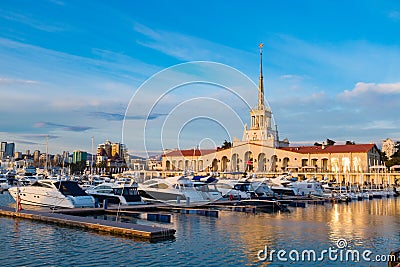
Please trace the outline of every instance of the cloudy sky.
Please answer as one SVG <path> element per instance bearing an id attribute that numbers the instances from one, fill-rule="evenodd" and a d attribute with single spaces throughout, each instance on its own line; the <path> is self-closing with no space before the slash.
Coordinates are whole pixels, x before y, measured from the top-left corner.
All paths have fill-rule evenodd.
<path id="1" fill-rule="evenodd" d="M 91 136 L 98 144 L 108 139 L 114 142 L 124 141 L 132 154 L 144 155 L 145 150 L 154 153 L 166 148 L 210 147 L 221 144 L 225 139 L 241 138 L 244 124 L 248 123 L 248 108 L 256 104 L 259 69 L 259 43 L 264 42 L 263 63 L 265 96 L 271 108 L 282 139 L 287 137 L 292 145 L 320 143 L 328 138 L 340 143 L 349 140 L 359 143 L 379 142 L 388 137 L 399 139 L 400 75 L 400 3 L 396 1 L 204 1 L 71 1 L 57 0 L 5 1 L 0 3 L 0 137 L 1 141 L 16 142 L 16 150 L 35 149 L 45 151 L 45 137 L 49 135 L 49 150 L 53 153 L 77 149 L 91 151 Z M 185 64 L 192 61 L 209 61 L 217 63 L 209 66 Z"/>

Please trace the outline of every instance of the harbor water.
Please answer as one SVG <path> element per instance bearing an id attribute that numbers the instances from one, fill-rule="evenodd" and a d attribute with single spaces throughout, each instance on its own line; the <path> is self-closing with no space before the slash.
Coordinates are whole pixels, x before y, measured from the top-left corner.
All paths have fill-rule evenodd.
<path id="1" fill-rule="evenodd" d="M 77 229 L 6 217 L 0 217 L 0 231 L 1 263 L 5 266 L 218 266 L 372 266 L 387 266 L 387 262 L 378 262 L 393 250 L 400 249 L 400 198 L 385 198 L 337 204 L 310 205 L 305 208 L 290 208 L 290 212 L 282 213 L 250 213 L 221 211 L 218 218 L 187 214 L 173 214 L 171 223 L 163 226 L 176 229 L 175 239 L 153 243 L 108 235 Z M 8 193 L 0 194 L 0 205 L 15 206 L 14 202 Z M 304 251 L 314 251 L 317 258 L 305 257 Z M 354 254 L 357 250 L 359 259 L 345 254 L 349 251 Z M 279 258 L 276 252 L 282 250 L 281 254 Z"/>

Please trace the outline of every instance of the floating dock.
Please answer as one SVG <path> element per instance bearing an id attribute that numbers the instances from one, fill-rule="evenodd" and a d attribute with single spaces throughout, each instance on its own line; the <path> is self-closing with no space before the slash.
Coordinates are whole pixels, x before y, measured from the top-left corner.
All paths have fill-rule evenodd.
<path id="1" fill-rule="evenodd" d="M 33 210 L 22 210 L 17 212 L 11 207 L 0 206 L 0 216 L 6 216 L 16 218 L 28 219 L 33 220 L 60 225 L 63 226 L 74 227 L 104 233 L 132 238 L 141 239 L 151 241 L 162 240 L 174 238 L 175 229 L 165 228 L 153 226 L 135 224 L 112 221 L 102 220 L 92 218 L 75 216 L 65 214 Z"/>

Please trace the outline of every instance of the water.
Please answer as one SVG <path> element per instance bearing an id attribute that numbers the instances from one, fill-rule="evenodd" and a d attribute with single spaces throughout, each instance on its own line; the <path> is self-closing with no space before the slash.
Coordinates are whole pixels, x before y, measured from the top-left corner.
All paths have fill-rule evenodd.
<path id="1" fill-rule="evenodd" d="M 387 255 L 391 250 L 400 248 L 399 228 L 400 198 L 386 199 L 355 202 L 347 204 L 310 205 L 306 208 L 291 208 L 291 213 L 261 214 L 250 214 L 235 212 L 220 212 L 219 218 L 212 218 L 195 215 L 174 214 L 171 226 L 177 230 L 175 239 L 154 243 L 137 241 L 125 238 L 99 234 L 93 232 L 24 220 L 0 217 L 0 232 L 1 264 L 8 266 L 181 266 L 342 266 L 387 266 L 387 263 L 369 262 L 363 261 L 358 262 L 331 260 L 326 256 L 323 262 L 278 261 L 276 256 L 271 264 L 258 259 L 257 254 L 267 246 L 267 249 L 284 250 L 288 253 L 292 250 L 314 250 L 318 255 L 323 249 L 336 248 L 336 241 L 341 238 L 347 242 L 347 249 L 362 251 L 371 250 L 370 259 L 379 254 Z M 10 196 L 6 193 L 0 195 L 0 205 L 14 204 Z"/>

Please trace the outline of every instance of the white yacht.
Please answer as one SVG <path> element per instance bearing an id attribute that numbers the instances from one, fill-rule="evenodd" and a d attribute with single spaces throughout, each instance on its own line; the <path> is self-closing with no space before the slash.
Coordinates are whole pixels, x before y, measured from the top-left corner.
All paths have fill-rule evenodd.
<path id="1" fill-rule="evenodd" d="M 138 190 L 143 200 L 153 201 L 170 202 L 178 202 L 181 200 L 186 200 L 192 202 L 207 202 L 211 199 L 201 192 L 195 189 L 193 183 L 190 179 L 185 176 L 175 176 L 177 177 L 157 178 L 151 179 L 139 184 Z"/>
<path id="2" fill-rule="evenodd" d="M 270 186 L 267 178 L 252 178 L 249 180 L 252 184 L 252 188 L 253 187 L 256 194 L 259 198 L 271 197 L 275 194 L 274 193 Z"/>
<path id="3" fill-rule="evenodd" d="M 271 184 L 271 188 L 274 192 L 278 194 L 288 195 L 307 196 L 305 195 L 321 196 L 321 198 L 324 194 L 323 189 L 320 183 L 315 180 L 311 179 L 303 181 L 294 181 L 290 179 L 286 176 L 280 176 L 270 180 Z"/>
<path id="4" fill-rule="evenodd" d="M 5 191 L 11 187 L 6 176 L 1 174 L 0 175 L 0 192 L 1 194 L 4 190 Z"/>
<path id="5" fill-rule="evenodd" d="M 215 201 L 218 200 L 222 198 L 222 196 L 221 192 L 217 189 L 216 184 L 216 182 L 209 183 L 201 181 L 193 181 L 194 188 L 200 192 L 206 200 L 207 199 L 211 201 Z"/>
<path id="6" fill-rule="evenodd" d="M 78 186 L 77 182 L 73 181 L 39 180 L 30 185 L 18 187 L 10 187 L 8 190 L 16 202 L 19 190 L 19 197 L 21 204 L 26 204 L 30 205 L 43 206 L 54 208 L 72 208 L 95 207 L 95 199 L 87 194 L 87 193 Z"/>
<path id="7" fill-rule="evenodd" d="M 256 194 L 251 182 L 244 180 L 223 179 L 218 181 L 216 184 L 217 189 L 221 192 L 223 197 L 226 197 L 230 199 L 246 199 L 255 198 Z"/>
<path id="8" fill-rule="evenodd" d="M 129 205 L 142 204 L 144 203 L 141 198 L 138 192 L 138 184 L 136 183 L 125 184 L 119 183 L 104 183 L 99 185 L 92 187 L 86 190 L 86 194 L 87 193 L 92 196 L 100 203 L 107 199 L 108 203 L 114 204 Z"/>

